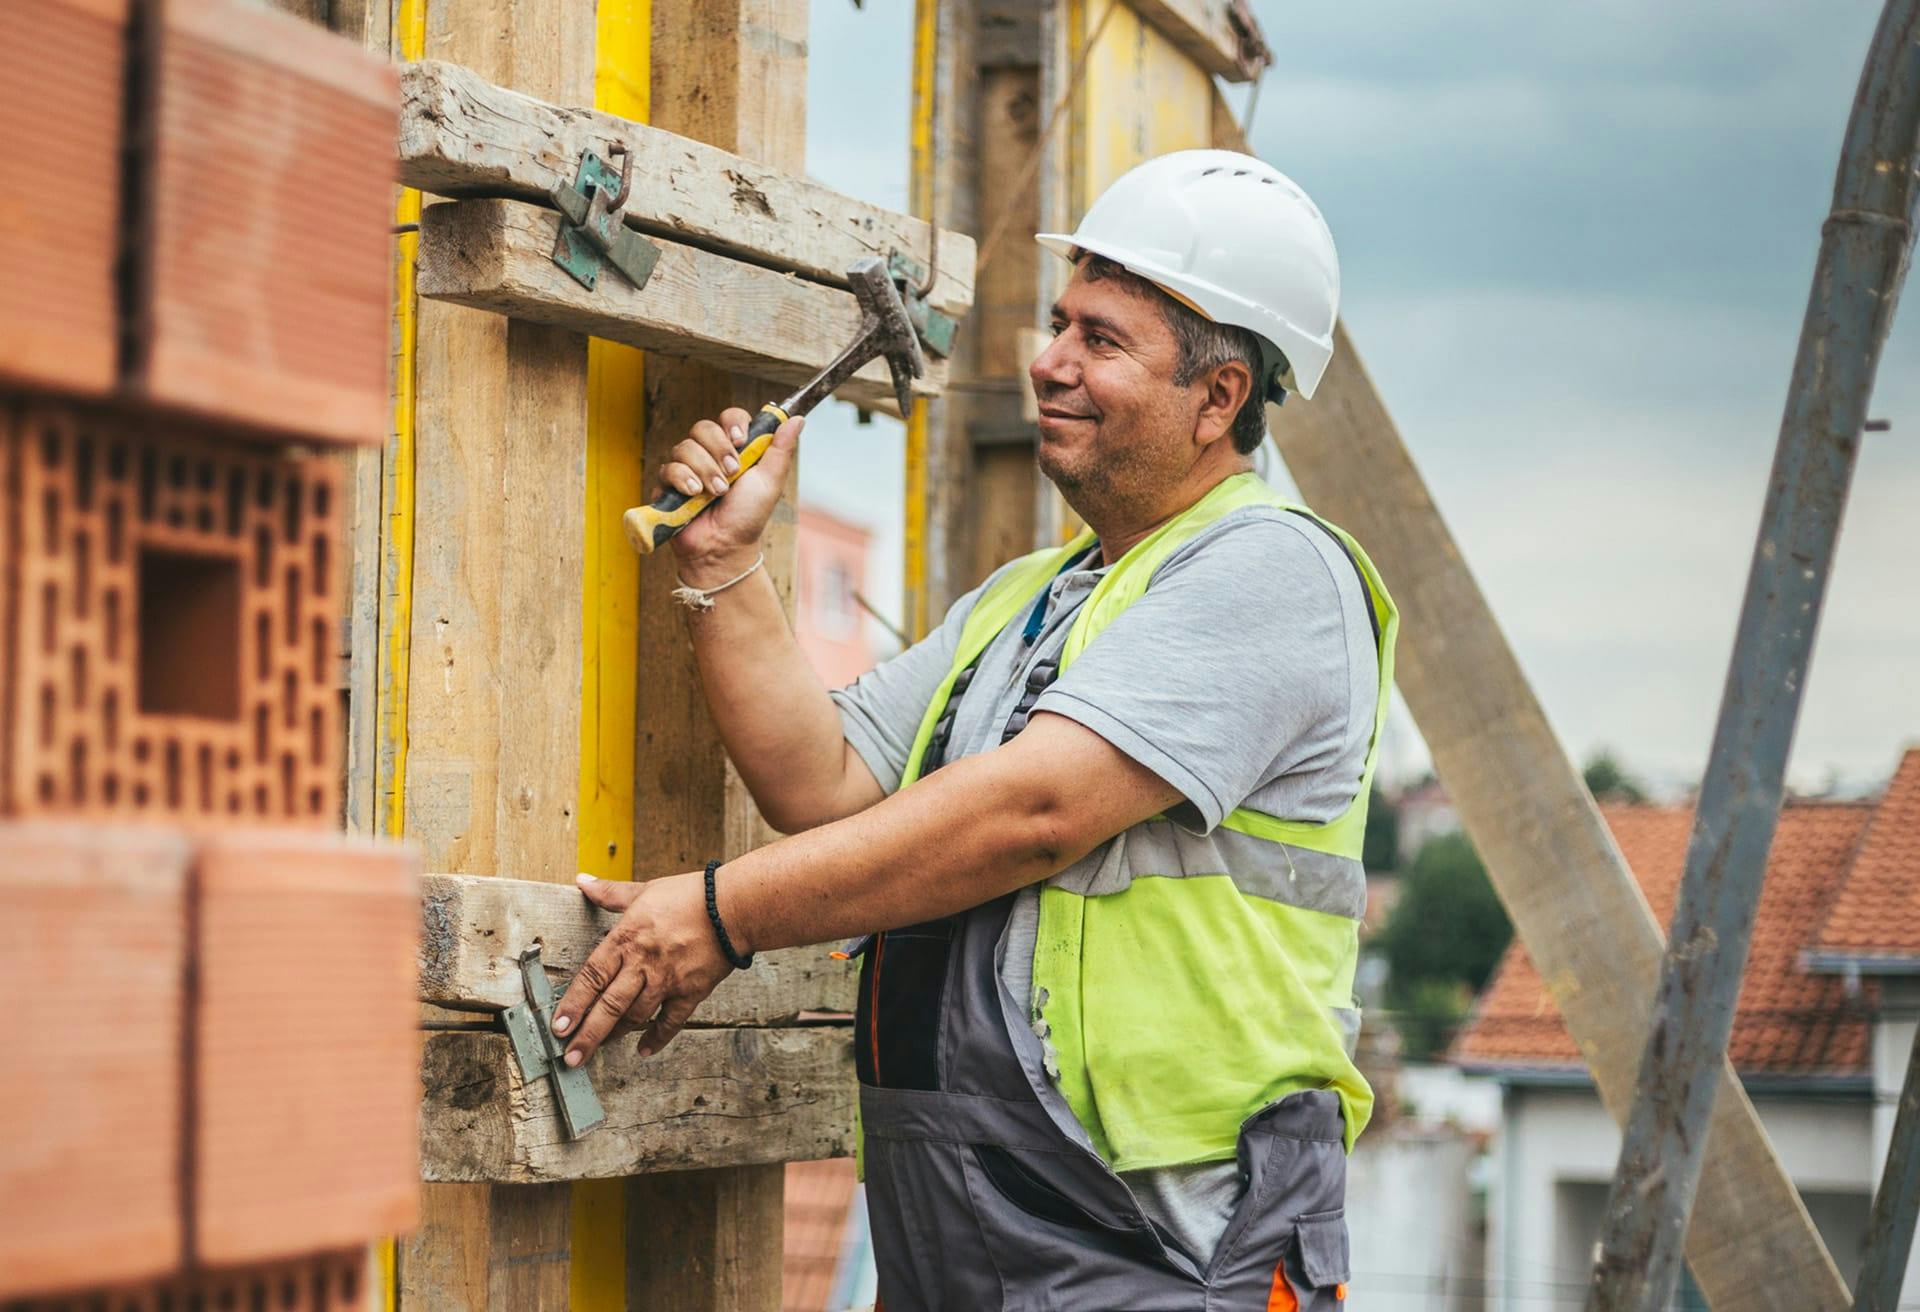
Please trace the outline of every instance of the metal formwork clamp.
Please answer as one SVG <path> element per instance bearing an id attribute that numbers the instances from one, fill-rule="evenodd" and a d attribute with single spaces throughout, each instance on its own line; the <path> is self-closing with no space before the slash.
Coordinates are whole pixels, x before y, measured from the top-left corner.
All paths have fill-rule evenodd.
<path id="1" fill-rule="evenodd" d="M 660 257 L 660 247 L 626 227 L 623 209 L 632 182 L 633 154 L 625 146 L 615 145 L 609 153 L 623 160 L 619 173 L 592 151 L 584 151 L 573 184 L 553 187 L 548 196 L 561 215 L 552 260 L 588 290 L 595 289 L 602 265 L 612 265 L 636 290 L 644 287 Z"/>
<path id="2" fill-rule="evenodd" d="M 531 1081 L 545 1076 L 550 1082 L 567 1138 L 576 1140 L 605 1122 L 605 1113 L 584 1067 L 568 1067 L 563 1060 L 565 1045 L 551 1030 L 555 999 L 541 959 L 538 943 L 518 957 L 526 1001 L 504 1009 L 502 1019 L 524 1079 Z"/>
<path id="3" fill-rule="evenodd" d="M 957 330 L 957 319 L 930 307 L 927 295 L 930 270 L 916 259 L 895 249 L 888 255 L 888 274 L 899 288 L 911 324 L 927 350 L 938 357 L 946 358 L 951 355 Z"/>

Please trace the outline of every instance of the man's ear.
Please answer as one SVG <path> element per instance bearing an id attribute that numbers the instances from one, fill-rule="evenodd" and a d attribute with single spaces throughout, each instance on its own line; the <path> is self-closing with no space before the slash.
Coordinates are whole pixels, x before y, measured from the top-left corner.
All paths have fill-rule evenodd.
<path id="1" fill-rule="evenodd" d="M 1250 368 L 1243 362 L 1236 360 L 1214 367 L 1198 381 L 1202 388 L 1201 407 L 1196 417 L 1195 436 L 1197 443 L 1206 446 L 1229 434 L 1235 418 L 1251 393 L 1253 378 Z"/>

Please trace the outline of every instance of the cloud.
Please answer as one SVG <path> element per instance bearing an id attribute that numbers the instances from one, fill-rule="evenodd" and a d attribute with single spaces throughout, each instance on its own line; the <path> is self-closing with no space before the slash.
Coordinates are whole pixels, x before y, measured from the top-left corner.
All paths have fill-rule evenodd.
<path id="1" fill-rule="evenodd" d="M 1669 782 L 1697 778 L 1707 753 L 1845 119 L 1879 6 L 1871 0 L 1691 6 L 1644 0 L 1571 8 L 1498 0 L 1376 0 L 1362 7 L 1260 1 L 1256 7 L 1280 64 L 1266 78 L 1253 134 L 1256 147 L 1309 188 L 1330 218 L 1342 254 L 1345 315 L 1390 409 L 1550 715 L 1576 759 L 1603 745 Z M 1872 413 L 1894 419 L 1895 432 L 1867 439 L 1792 758 L 1796 782 L 1882 777 L 1920 725 L 1920 611 L 1912 605 L 1910 513 L 1920 497 L 1920 289 L 1909 288 L 1907 321 L 1886 348 Z M 827 184 L 891 207 L 904 204 L 911 6 L 822 2 L 812 8 L 808 167 Z M 809 428 L 802 493 L 876 525 L 874 596 L 897 598 L 901 482 L 899 425 L 855 428 L 847 411 L 822 410 Z M 1419 745 L 1400 733 L 1402 769 L 1418 766 Z"/>

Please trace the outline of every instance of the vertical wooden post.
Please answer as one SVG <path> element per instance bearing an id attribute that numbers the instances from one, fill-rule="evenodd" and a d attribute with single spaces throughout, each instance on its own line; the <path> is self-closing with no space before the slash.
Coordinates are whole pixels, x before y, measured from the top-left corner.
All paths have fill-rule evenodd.
<path id="1" fill-rule="evenodd" d="M 435 870 L 569 880 L 575 872 L 581 649 L 583 469 L 586 445 L 586 342 L 578 335 L 440 303 L 422 302 L 418 314 L 415 541 L 404 824 Z M 568 1297 L 570 1192 L 567 1186 L 428 1186 L 421 1229 L 401 1246 L 398 1275 L 403 1308 L 564 1308 Z M 434 0 L 427 12 L 426 56 L 465 64 L 492 81 L 562 104 L 589 104 L 593 93 L 594 7 L 590 0 Z"/>
<path id="2" fill-rule="evenodd" d="M 803 170 L 807 5 L 796 0 L 654 0 L 652 29 L 651 122 L 797 174 Z M 768 834 L 741 782 L 727 763 L 700 694 L 681 617 L 669 595 L 674 585 L 671 552 L 647 560 L 642 571 L 634 851 L 647 854 L 639 878 L 688 870 L 759 844 Z M 776 1312 L 781 1294 L 783 1167 L 773 1166 L 638 1176 L 627 1185 L 628 1307 L 649 1312 Z M 736 404 L 752 409 L 784 390 L 685 361 L 653 357 L 647 367 L 646 465 L 655 468 L 694 421 Z M 766 567 L 791 608 L 795 535 L 790 494 L 769 533 Z"/>

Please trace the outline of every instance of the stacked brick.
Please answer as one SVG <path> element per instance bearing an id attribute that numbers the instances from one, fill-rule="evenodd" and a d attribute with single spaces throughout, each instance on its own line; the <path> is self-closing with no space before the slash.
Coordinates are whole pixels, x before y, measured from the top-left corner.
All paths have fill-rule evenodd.
<path id="1" fill-rule="evenodd" d="M 117 340 L 114 272 L 118 241 L 121 177 L 116 163 L 125 83 L 124 50 L 129 0 L 9 0 L 0 6 L 0 233 L 0 379 L 45 384 L 94 393 L 106 392 L 114 384 Z"/>
<path id="2" fill-rule="evenodd" d="M 0 410 L 0 440 L 11 479 L 16 553 L 6 739 L 0 746 L 0 808 L 8 812 L 191 817 L 197 821 L 269 821 L 328 828 L 339 812 L 339 701 L 336 675 L 342 523 L 339 463 L 205 437 L 203 426 L 126 411 L 34 399 Z"/>
<path id="3" fill-rule="evenodd" d="M 0 1309 L 264 1308 L 346 1312 L 367 1304 L 367 1241 L 411 1226 L 417 1210 L 416 869 L 410 850 L 340 835 L 343 445 L 384 439 L 395 80 L 386 66 L 324 32 L 241 0 L 8 0 L 0 5 L 0 991 L 0 1044 L 17 1055 L 0 1087 Z"/>

